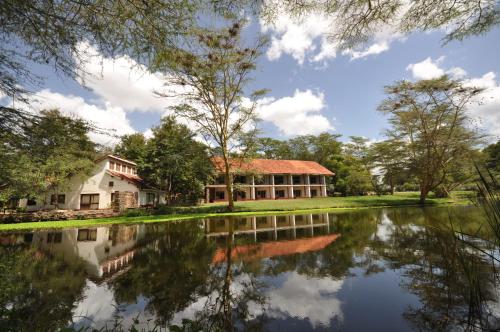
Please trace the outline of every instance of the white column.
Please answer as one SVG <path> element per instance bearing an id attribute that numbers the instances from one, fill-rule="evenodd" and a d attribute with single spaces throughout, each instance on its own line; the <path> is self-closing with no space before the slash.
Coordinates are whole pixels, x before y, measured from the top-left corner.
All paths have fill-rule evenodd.
<path id="1" fill-rule="evenodd" d="M 275 190 L 274 175 L 270 175 L 271 179 L 271 191 L 270 196 L 271 194 L 271 199 L 275 199 Z"/>
<path id="2" fill-rule="evenodd" d="M 310 179 L 309 174 L 308 173 L 306 176 L 305 174 L 305 180 L 306 184 L 305 189 L 306 187 L 306 194 L 305 192 L 306 197 L 310 198 L 311 196 Z"/>
<path id="3" fill-rule="evenodd" d="M 322 193 L 322 197 L 326 197 L 327 196 L 326 187 L 326 180 L 324 175 L 322 175 L 321 178 L 322 188 L 321 186 Z"/>
<path id="4" fill-rule="evenodd" d="M 205 203 L 209 203 L 210 188 L 209 187 L 205 187 L 206 193 L 206 198 Z M 138 204 L 140 203 L 138 202 L 137 202 Z"/>
<path id="5" fill-rule="evenodd" d="M 289 186 L 290 184 L 289 191 L 289 198 L 294 198 L 293 187 L 293 177 L 290 173 L 289 178 Z"/>
<path id="6" fill-rule="evenodd" d="M 277 240 L 277 226 L 276 217 L 275 215 L 271 217 L 272 219 L 272 223 L 274 230 L 274 240 Z"/>
<path id="7" fill-rule="evenodd" d="M 251 191 L 251 199 L 254 200 L 256 199 L 255 182 L 255 177 L 253 176 L 252 175 Z"/>

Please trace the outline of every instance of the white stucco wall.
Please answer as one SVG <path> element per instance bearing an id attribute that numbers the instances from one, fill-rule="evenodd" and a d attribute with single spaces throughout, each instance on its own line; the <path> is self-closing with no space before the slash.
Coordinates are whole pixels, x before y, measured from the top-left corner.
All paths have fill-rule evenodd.
<path id="1" fill-rule="evenodd" d="M 139 188 L 133 183 L 111 175 L 107 171 L 109 164 L 109 159 L 105 159 L 97 164 L 91 176 L 85 179 L 79 176 L 72 178 L 68 185 L 60 190 L 59 194 L 65 194 L 65 204 L 59 204 L 59 209 L 71 209 L 76 210 L 80 209 L 80 194 L 99 194 L 99 209 L 106 209 L 111 207 L 111 193 L 115 191 L 120 191 L 139 192 Z M 21 199 L 19 206 L 24 207 L 29 211 L 34 211 L 42 209 L 51 209 L 55 207 L 50 204 L 50 198 L 52 193 L 47 193 L 45 199 L 41 198 L 37 199 L 37 204 L 34 206 L 27 206 L 27 199 Z M 113 181 L 113 187 L 109 186 L 109 181 Z"/>

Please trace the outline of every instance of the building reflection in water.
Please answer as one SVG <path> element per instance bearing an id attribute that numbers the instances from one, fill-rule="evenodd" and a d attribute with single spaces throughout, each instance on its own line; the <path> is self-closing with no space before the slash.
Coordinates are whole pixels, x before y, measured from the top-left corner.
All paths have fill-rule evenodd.
<path id="1" fill-rule="evenodd" d="M 13 234 L 6 235 L 1 239 L 2 244 L 13 244 L 28 243 L 42 250 L 60 254 L 67 260 L 82 259 L 86 263 L 87 271 L 92 279 L 97 282 L 102 282 L 125 272 L 129 267 L 138 249 L 137 244 L 140 239 L 144 238 L 145 234 L 145 225 L 133 225 L 131 226 L 118 226 L 74 229 L 54 230 L 42 230 L 31 233 Z"/>
<path id="2" fill-rule="evenodd" d="M 278 215 L 270 216 L 258 216 L 234 218 L 215 218 L 203 220 L 207 237 L 215 240 L 220 247 L 224 247 L 228 240 L 234 243 L 245 243 L 231 248 L 231 257 L 247 260 L 251 260 L 270 257 L 288 255 L 321 250 L 337 239 L 338 234 L 330 234 L 330 218 L 328 214 L 323 214 Z M 218 248 L 214 256 L 213 263 L 220 263 L 226 261 L 227 248 Z"/>

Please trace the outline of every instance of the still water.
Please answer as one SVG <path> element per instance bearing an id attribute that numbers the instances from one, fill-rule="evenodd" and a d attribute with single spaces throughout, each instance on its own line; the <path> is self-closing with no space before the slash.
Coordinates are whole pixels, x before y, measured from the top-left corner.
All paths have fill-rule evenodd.
<path id="1" fill-rule="evenodd" d="M 496 279 L 488 253 L 496 251 L 487 242 L 489 235 L 484 226 L 477 231 L 483 219 L 481 212 L 473 207 L 439 208 L 364 209 L 355 212 L 223 218 L 135 225 L 9 233 L 0 233 L 0 331 L 57 331 L 66 327 L 76 330 L 101 329 L 111 331 L 146 330 L 225 331 L 229 330 L 276 331 L 402 331 L 427 330 L 459 331 L 499 327 Z M 466 238 L 473 246 L 462 244 L 450 227 L 475 236 Z"/>

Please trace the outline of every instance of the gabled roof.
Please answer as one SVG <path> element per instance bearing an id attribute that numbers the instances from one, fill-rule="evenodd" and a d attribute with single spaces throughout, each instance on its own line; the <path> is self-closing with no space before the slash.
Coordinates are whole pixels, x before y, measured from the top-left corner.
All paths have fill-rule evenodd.
<path id="1" fill-rule="evenodd" d="M 138 165 L 134 162 L 126 159 L 121 158 L 117 156 L 113 155 L 110 154 L 99 158 L 95 161 L 96 163 L 101 161 L 107 158 L 112 159 L 135 166 L 137 166 Z"/>
<path id="2" fill-rule="evenodd" d="M 240 160 L 232 159 L 230 162 L 231 172 L 251 172 L 259 174 L 299 174 L 322 175 L 327 175 L 331 176 L 335 174 L 315 161 L 292 160 L 283 160 L 261 159 L 252 159 Z M 222 157 L 213 157 L 212 161 L 217 171 L 222 172 L 224 171 L 224 163 Z"/>
<path id="3" fill-rule="evenodd" d="M 137 185 L 138 186 L 143 185 L 143 180 L 139 176 L 135 174 L 132 174 L 117 172 L 109 169 L 105 171 L 107 172 L 111 175 L 119 178 L 123 180 L 131 182 Z"/>

